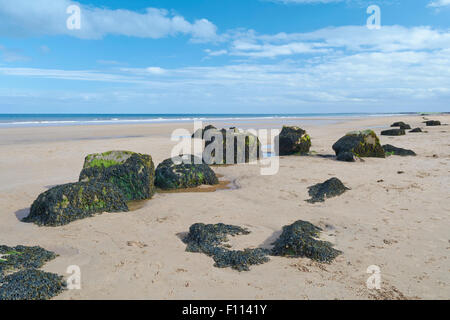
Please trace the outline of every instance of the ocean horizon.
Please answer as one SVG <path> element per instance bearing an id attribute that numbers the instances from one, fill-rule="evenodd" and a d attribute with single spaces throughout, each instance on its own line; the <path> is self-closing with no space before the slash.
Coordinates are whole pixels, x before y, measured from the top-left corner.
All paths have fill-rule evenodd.
<path id="1" fill-rule="evenodd" d="M 84 125 L 121 124 L 154 123 L 187 122 L 192 121 L 212 121 L 231 120 L 238 121 L 254 119 L 284 119 L 307 118 L 344 118 L 357 117 L 380 116 L 389 116 L 419 114 L 421 112 L 398 112 L 394 113 L 327 113 L 267 114 L 241 114 L 237 113 L 229 114 L 151 114 L 0 114 L 0 128 L 11 127 L 57 126 Z"/>

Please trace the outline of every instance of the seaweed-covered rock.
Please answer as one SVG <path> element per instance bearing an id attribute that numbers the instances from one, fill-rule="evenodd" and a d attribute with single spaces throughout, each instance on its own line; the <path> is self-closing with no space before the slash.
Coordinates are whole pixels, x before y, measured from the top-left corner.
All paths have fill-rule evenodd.
<path id="1" fill-rule="evenodd" d="M 332 147 L 338 157 L 339 157 L 341 153 L 349 152 L 358 157 L 375 157 L 384 158 L 385 154 L 383 149 L 380 144 L 379 139 L 373 130 L 366 130 L 364 131 L 355 131 L 347 133 L 344 137 L 340 138 Z"/>
<path id="2" fill-rule="evenodd" d="M 62 276 L 34 269 L 27 269 L 5 276 L 0 283 L 0 300 L 47 300 L 61 293 L 65 289 L 66 285 Z"/>
<path id="3" fill-rule="evenodd" d="M 201 159 L 192 155 L 185 155 L 175 160 L 184 161 L 179 164 L 175 164 L 172 158 L 164 160 L 163 162 L 159 164 L 155 172 L 155 185 L 162 189 L 172 189 L 196 187 L 203 184 L 214 185 L 219 183 L 218 179 L 213 170 L 206 164 L 202 163 Z"/>
<path id="4" fill-rule="evenodd" d="M 436 120 L 428 120 L 430 121 L 425 121 L 427 127 L 428 126 L 440 126 L 441 124 L 441 122 Z"/>
<path id="5" fill-rule="evenodd" d="M 381 131 L 381 135 L 388 136 L 396 136 L 405 135 L 405 130 L 403 129 L 389 129 L 391 130 L 387 130 Z"/>
<path id="6" fill-rule="evenodd" d="M 354 162 L 356 161 L 353 153 L 351 152 L 342 152 L 337 155 L 336 160 L 346 162 Z"/>
<path id="7" fill-rule="evenodd" d="M 414 151 L 407 149 L 399 148 L 389 144 L 385 144 L 387 145 L 383 145 L 383 149 L 384 149 L 387 155 L 410 156 L 416 156 L 416 154 Z"/>
<path id="8" fill-rule="evenodd" d="M 8 272 L 25 269 L 34 268 L 39 268 L 43 266 L 46 262 L 52 260 L 56 258 L 56 254 L 37 246 L 21 246 L 11 247 L 0 245 L 0 275 Z"/>
<path id="9" fill-rule="evenodd" d="M 400 127 L 398 128 L 402 129 L 406 130 L 411 129 L 410 125 L 403 122 L 396 122 L 392 124 L 391 127 Z"/>
<path id="10" fill-rule="evenodd" d="M 212 257 L 215 262 L 215 266 L 220 268 L 229 267 L 239 271 L 248 271 L 250 265 L 261 264 L 269 260 L 267 256 L 269 250 L 259 248 L 255 249 L 235 250 L 229 250 L 223 246 L 223 242 L 226 242 L 228 234 L 232 236 L 251 233 L 249 231 L 240 227 L 231 225 L 226 225 L 221 223 L 217 224 L 210 224 L 206 225 L 201 223 L 191 225 L 188 235 L 182 241 L 187 244 L 186 251 L 191 252 L 200 252 Z"/>
<path id="11" fill-rule="evenodd" d="M 299 257 L 306 257 L 321 262 L 325 262 L 329 263 L 337 257 L 342 252 L 333 248 L 333 245 L 329 242 L 314 239 L 319 236 L 322 229 L 308 222 L 299 220 L 292 224 L 284 227 L 280 236 L 273 244 L 272 254 L 276 256 Z"/>
<path id="12" fill-rule="evenodd" d="M 312 198 L 306 201 L 311 202 L 309 203 L 322 202 L 326 200 L 324 199 L 338 196 L 342 194 L 346 191 L 351 189 L 345 187 L 345 185 L 337 178 L 334 177 L 322 183 L 320 183 L 309 187 L 309 194 Z"/>
<path id="13" fill-rule="evenodd" d="M 227 129 L 215 130 L 212 129 L 207 132 L 204 137 L 205 141 L 205 149 L 203 153 L 203 160 L 208 164 L 228 164 L 247 163 L 261 158 L 262 156 L 261 144 L 258 137 L 249 132 L 240 132 L 236 129 L 226 130 Z M 216 158 L 216 150 L 222 150 L 222 158 L 218 154 Z M 217 139 L 221 139 L 222 141 L 216 140 Z M 227 151 L 229 154 L 227 157 Z"/>
<path id="14" fill-rule="evenodd" d="M 306 132 L 306 131 L 298 127 L 294 126 L 283 126 L 282 130 L 279 135 L 277 140 L 278 140 L 278 144 L 275 150 L 278 150 L 278 155 L 282 156 L 287 155 L 304 155 L 308 153 L 310 149 L 311 145 L 311 140 L 310 136 Z"/>
<path id="15" fill-rule="evenodd" d="M 420 129 L 422 128 L 415 128 L 409 131 L 411 133 L 417 133 L 424 132 Z"/>
<path id="16" fill-rule="evenodd" d="M 217 130 L 217 128 L 215 126 L 211 125 L 207 125 L 205 128 L 196 130 L 192 135 L 192 138 L 196 138 L 203 139 L 204 137 L 204 133 L 208 130 Z"/>
<path id="17" fill-rule="evenodd" d="M 22 220 L 25 222 L 33 222 L 39 225 L 52 226 L 58 226 L 67 224 L 75 220 L 92 216 L 97 213 L 106 212 L 119 212 L 128 211 L 126 199 L 121 191 L 111 183 L 95 182 L 82 182 L 66 184 L 54 187 L 39 195 L 37 199 L 32 204 L 29 215 Z"/>
<path id="18" fill-rule="evenodd" d="M 154 179 L 155 172 L 153 162 L 151 156 L 127 151 L 110 151 L 108 152 L 88 155 L 85 160 L 82 172 L 81 170 L 79 181 L 81 182 L 93 181 L 110 183 L 116 186 L 123 193 L 127 200 L 141 200 L 151 198 L 155 192 Z"/>

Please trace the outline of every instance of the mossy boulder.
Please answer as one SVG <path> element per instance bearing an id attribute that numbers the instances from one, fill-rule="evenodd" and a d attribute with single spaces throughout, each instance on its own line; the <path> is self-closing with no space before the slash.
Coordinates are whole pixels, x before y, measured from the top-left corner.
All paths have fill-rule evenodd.
<path id="1" fill-rule="evenodd" d="M 167 159 L 159 164 L 155 172 L 155 185 L 162 189 L 168 189 L 189 188 L 198 186 L 203 184 L 212 185 L 218 184 L 219 182 L 217 177 L 213 170 L 206 164 L 202 163 L 202 159 L 199 158 L 192 155 L 184 155 L 176 159 Z M 178 160 L 183 162 L 179 164 L 174 164 Z"/>
<path id="2" fill-rule="evenodd" d="M 314 239 L 318 238 L 322 229 L 306 221 L 299 220 L 292 224 L 283 227 L 281 235 L 273 244 L 272 255 L 279 256 L 294 257 L 292 258 L 302 257 L 306 257 L 321 262 L 331 263 L 342 252 L 333 248 L 333 245 L 329 242 Z"/>
<path id="3" fill-rule="evenodd" d="M 342 153 L 351 153 L 355 156 L 360 157 L 376 157 L 383 158 L 385 157 L 385 153 L 380 143 L 379 139 L 373 130 L 367 130 L 363 131 L 356 131 L 347 133 L 344 137 L 340 138 L 332 147 L 335 152 L 338 159 Z M 349 155 L 345 155 L 345 159 L 349 159 Z"/>
<path id="4" fill-rule="evenodd" d="M 127 200 L 141 200 L 151 198 L 155 192 L 154 180 L 155 174 L 154 164 L 150 155 L 141 154 L 128 151 L 110 151 L 108 152 L 88 155 L 85 159 L 83 169 L 80 174 L 79 181 L 82 182 L 95 181 L 105 183 L 109 183 L 117 187 L 124 195 Z"/>
<path id="5" fill-rule="evenodd" d="M 381 135 L 388 136 L 398 136 L 405 135 L 405 130 L 403 129 L 389 129 L 391 130 L 387 130 L 381 131 Z"/>
<path id="6" fill-rule="evenodd" d="M 198 223 L 191 226 L 187 235 L 182 241 L 187 244 L 186 251 L 191 252 L 201 252 L 213 258 L 215 262 L 214 266 L 220 268 L 230 267 L 239 271 L 248 271 L 251 265 L 261 264 L 269 261 L 268 255 L 270 251 L 262 248 L 238 250 L 231 250 L 225 247 L 223 243 L 228 241 L 227 236 L 245 235 L 251 232 L 238 226 L 226 225 L 221 223 L 215 224 L 206 224 Z"/>
<path id="7" fill-rule="evenodd" d="M 410 156 L 416 156 L 416 154 L 414 151 L 407 149 L 399 148 L 389 144 L 385 144 L 387 145 L 383 145 L 383 149 L 385 150 L 386 154 L 387 155 Z"/>
<path id="8" fill-rule="evenodd" d="M 441 122 L 436 120 L 428 120 L 430 121 L 425 121 L 427 127 L 428 126 L 440 126 L 441 124 Z"/>
<path id="9" fill-rule="evenodd" d="M 309 194 L 312 198 L 306 201 L 312 203 L 319 202 L 323 202 L 327 198 L 335 197 L 340 195 L 350 189 L 345 186 L 338 178 L 334 177 L 322 183 L 320 183 L 309 187 Z"/>
<path id="10" fill-rule="evenodd" d="M 235 128 L 228 130 L 224 129 L 218 130 L 209 130 L 205 136 L 205 149 L 203 153 L 203 160 L 209 164 L 229 164 L 246 163 L 260 159 L 262 156 L 261 144 L 258 137 L 249 132 L 241 132 Z M 221 139 L 222 151 L 222 157 L 216 157 L 215 149 L 220 149 L 219 141 L 215 139 Z M 228 158 L 227 156 L 227 152 L 229 152 Z M 214 144 L 213 147 L 209 145 Z"/>
<path id="11" fill-rule="evenodd" d="M 289 155 L 304 155 L 308 153 L 310 149 L 311 145 L 311 140 L 310 136 L 306 132 L 306 131 L 298 127 L 294 126 L 283 126 L 283 127 L 276 141 L 276 150 L 278 150 L 278 155 L 282 156 Z"/>
<path id="12" fill-rule="evenodd" d="M 128 211 L 126 200 L 127 200 L 123 193 L 115 186 L 109 183 L 94 181 L 89 182 L 79 182 L 66 184 L 54 187 L 39 195 L 37 199 L 32 204 L 29 215 L 22 220 L 25 222 L 33 222 L 39 225 L 50 226 L 58 226 L 67 224 L 75 220 L 81 219 L 92 216 L 97 213 L 106 212 L 119 212 Z"/>

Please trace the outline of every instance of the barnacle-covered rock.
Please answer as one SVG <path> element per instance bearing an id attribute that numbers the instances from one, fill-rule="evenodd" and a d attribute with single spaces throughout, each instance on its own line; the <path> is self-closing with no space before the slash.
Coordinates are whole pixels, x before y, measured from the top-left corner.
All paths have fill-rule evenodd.
<path id="1" fill-rule="evenodd" d="M 66 285 L 62 276 L 34 269 L 25 269 L 12 274 L 7 275 L 1 279 L 0 286 L 0 300 L 47 300 L 61 293 L 65 289 Z"/>
<path id="2" fill-rule="evenodd" d="M 310 136 L 306 132 L 306 131 L 298 127 L 294 126 L 283 126 L 282 130 L 276 140 L 276 150 L 278 150 L 278 155 L 282 156 L 287 155 L 303 155 L 308 153 L 310 149 L 311 145 L 311 140 Z"/>
<path id="3" fill-rule="evenodd" d="M 203 184 L 214 185 L 219 183 L 218 179 L 213 170 L 206 164 L 202 163 L 202 159 L 199 158 L 192 155 L 184 155 L 176 159 L 167 159 L 159 164 L 155 172 L 155 185 L 162 189 L 172 189 L 196 187 Z M 182 161 L 179 165 L 173 162 Z"/>
<path id="4" fill-rule="evenodd" d="M 98 182 L 110 183 L 116 186 L 123 193 L 127 200 L 141 200 L 151 198 L 155 192 L 154 179 L 155 170 L 151 156 L 127 151 L 110 151 L 108 152 L 88 155 L 85 160 L 82 172 L 81 170 L 79 181 L 85 182 L 94 180 Z"/>
<path id="5" fill-rule="evenodd" d="M 416 156 L 416 154 L 414 151 L 407 149 L 399 148 L 389 144 L 385 144 L 387 145 L 383 145 L 383 149 L 384 149 L 387 155 L 410 156 Z"/>
<path id="6" fill-rule="evenodd" d="M 203 153 L 203 160 L 209 164 L 229 164 L 246 163 L 260 159 L 262 156 L 261 144 L 257 136 L 249 132 L 241 132 L 235 128 L 228 130 L 224 129 L 218 130 L 208 130 L 204 136 L 205 142 L 205 149 Z M 216 150 L 222 150 L 222 158 L 218 154 L 216 158 Z M 221 139 L 221 142 L 215 139 Z"/>
<path id="7" fill-rule="evenodd" d="M 388 136 L 398 136 L 405 135 L 405 130 L 403 129 L 391 129 L 387 130 L 381 131 L 381 135 Z"/>
<path id="8" fill-rule="evenodd" d="M 239 271 L 248 271 L 250 265 L 261 264 L 268 261 L 269 250 L 259 248 L 255 249 L 233 250 L 229 250 L 223 246 L 223 242 L 226 242 L 228 234 L 232 236 L 251 233 L 249 231 L 240 227 L 231 225 L 226 225 L 221 223 L 217 224 L 206 224 L 198 223 L 191 226 L 188 234 L 182 241 L 187 244 L 186 251 L 191 252 L 200 252 L 212 257 L 215 262 L 215 266 L 220 268 L 229 267 Z"/>
<path id="9" fill-rule="evenodd" d="M 25 222 L 33 222 L 39 225 L 52 226 L 58 226 L 67 224 L 75 220 L 92 216 L 97 213 L 106 212 L 119 212 L 128 211 L 126 199 L 121 191 L 115 186 L 109 183 L 93 181 L 91 182 L 82 182 L 66 184 L 54 187 L 39 195 L 37 199 L 32 204 L 29 215 L 22 220 Z"/>
<path id="10" fill-rule="evenodd" d="M 192 135 L 192 138 L 196 138 L 203 139 L 204 137 L 204 133 L 208 130 L 217 130 L 217 128 L 215 126 L 211 125 L 207 125 L 205 128 L 196 130 Z"/>
<path id="11" fill-rule="evenodd" d="M 441 124 L 441 122 L 436 120 L 428 120 L 430 121 L 425 121 L 427 127 L 428 126 L 440 126 Z"/>
<path id="12" fill-rule="evenodd" d="M 325 262 L 329 263 L 342 253 L 341 251 L 334 249 L 332 244 L 326 241 L 316 240 L 319 236 L 322 229 L 308 222 L 299 220 L 292 224 L 284 227 L 280 236 L 273 244 L 272 254 L 276 256 L 297 257 L 306 257 L 321 262 Z"/>
<path id="13" fill-rule="evenodd" d="M 422 128 L 417 127 L 419 128 L 415 128 L 409 131 L 411 133 L 417 133 L 424 132 L 420 129 Z"/>
<path id="14" fill-rule="evenodd" d="M 324 199 L 338 196 L 342 194 L 346 191 L 351 189 L 349 189 L 337 178 L 334 177 L 322 183 L 320 183 L 309 187 L 309 194 L 312 198 L 306 201 L 311 202 L 309 203 L 322 202 L 326 200 Z"/>
<path id="15" fill-rule="evenodd" d="M 0 245 L 0 275 L 9 272 L 17 270 L 33 268 L 39 268 L 43 266 L 46 262 L 52 260 L 56 258 L 56 254 L 37 246 L 21 246 L 11 247 Z"/>
<path id="16" fill-rule="evenodd" d="M 367 130 L 363 131 L 355 131 L 347 133 L 344 137 L 340 138 L 332 147 L 338 157 L 339 157 L 341 153 L 349 152 L 358 157 L 375 157 L 384 158 L 385 154 L 383 148 L 381 147 L 379 139 L 373 130 Z M 346 156 L 345 159 L 350 158 Z"/>

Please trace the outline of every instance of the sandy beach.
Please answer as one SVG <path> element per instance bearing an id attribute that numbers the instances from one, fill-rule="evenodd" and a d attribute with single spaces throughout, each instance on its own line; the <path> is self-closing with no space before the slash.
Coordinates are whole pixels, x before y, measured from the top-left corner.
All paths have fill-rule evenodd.
<path id="1" fill-rule="evenodd" d="M 67 290 L 54 299 L 450 299 L 450 192 L 450 126 L 425 127 L 422 116 L 403 116 L 326 119 L 253 120 L 237 123 L 230 121 L 211 122 L 218 127 L 237 126 L 241 128 L 281 128 L 282 124 L 297 125 L 307 130 L 312 139 L 311 156 L 280 156 L 280 168 L 276 175 L 262 176 L 258 165 L 214 166 L 213 170 L 232 183 L 235 188 L 199 193 L 158 193 L 136 210 L 124 213 L 106 213 L 58 227 L 40 227 L 19 220 L 28 215 L 30 206 L 40 193 L 55 185 L 77 181 L 86 154 L 111 150 L 128 150 L 152 155 L 155 166 L 169 157 L 175 142 L 170 140 L 171 131 L 178 128 L 193 130 L 192 123 L 6 128 L 0 128 L 0 244 L 11 246 L 22 245 L 37 245 L 60 254 L 56 259 L 46 264 L 43 270 L 67 276 L 66 270 L 71 264 L 81 267 L 82 290 Z M 212 259 L 204 254 L 185 252 L 186 245 L 180 240 L 193 223 L 225 223 L 246 227 L 252 233 L 231 238 L 230 243 L 236 249 L 264 247 L 269 249 L 283 226 L 298 220 L 305 220 L 323 228 L 321 238 L 330 241 L 343 252 L 332 264 L 321 264 L 306 258 L 297 259 L 272 256 L 266 264 L 252 266 L 250 271 L 238 272 L 229 268 L 216 268 Z M 334 155 L 331 145 L 348 131 L 373 128 L 383 143 L 414 150 L 417 157 L 364 158 L 364 162 L 346 163 L 322 155 Z M 308 203 L 308 187 L 336 176 L 351 190 L 338 197 L 314 204 Z M 396 121 L 403 121 L 428 132 L 395 137 L 380 136 L 380 132 Z M 381 290 L 369 290 L 366 285 L 370 265 L 379 265 L 381 272 Z M 426 116 L 449 125 L 450 115 Z"/>

